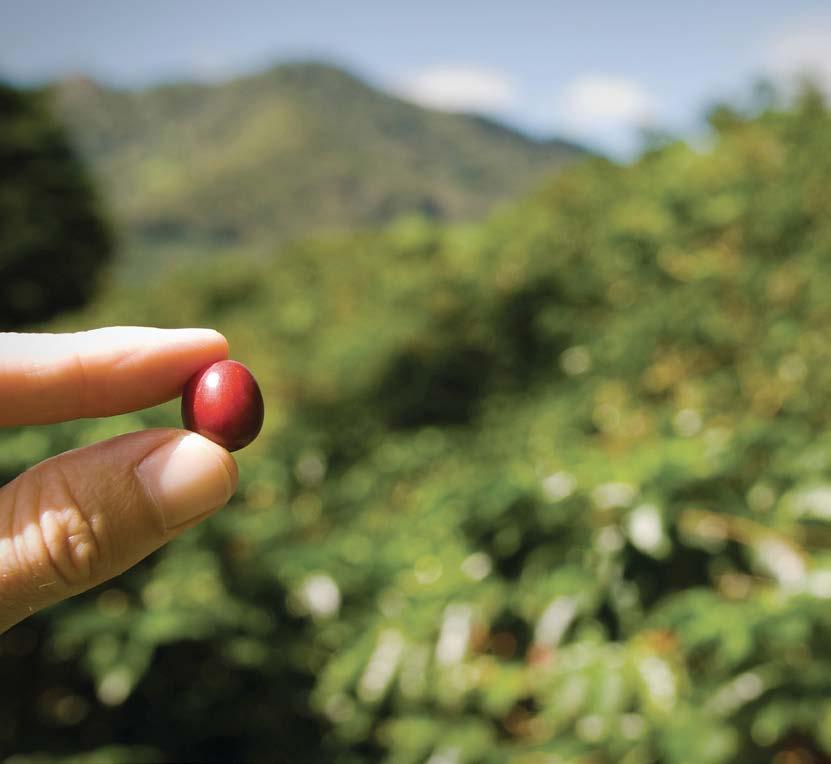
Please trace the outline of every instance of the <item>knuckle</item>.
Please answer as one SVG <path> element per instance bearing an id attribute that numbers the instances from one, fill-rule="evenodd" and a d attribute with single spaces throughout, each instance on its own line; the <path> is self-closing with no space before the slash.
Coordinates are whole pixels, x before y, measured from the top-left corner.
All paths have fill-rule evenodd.
<path id="1" fill-rule="evenodd" d="M 40 582 L 38 586 L 50 586 L 59 582 L 71 590 L 87 587 L 97 581 L 105 565 L 106 527 L 103 514 L 77 500 L 68 477 L 55 460 L 48 469 L 33 471 L 34 495 L 30 491 L 17 492 L 18 537 L 22 553 L 33 573 Z"/>
<path id="2" fill-rule="evenodd" d="M 71 360 L 73 372 L 71 377 L 74 381 L 75 385 L 76 410 L 84 413 L 88 411 L 88 377 L 86 365 L 84 357 L 80 352 L 75 352 Z"/>

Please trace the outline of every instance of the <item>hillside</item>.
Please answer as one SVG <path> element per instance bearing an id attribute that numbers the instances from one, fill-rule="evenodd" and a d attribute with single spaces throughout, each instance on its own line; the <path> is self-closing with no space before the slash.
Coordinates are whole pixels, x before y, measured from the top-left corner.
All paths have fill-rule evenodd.
<path id="1" fill-rule="evenodd" d="M 17 757 L 22 763 L 98 761 L 368 762 L 715 764 L 828 761 L 831 756 L 831 348 L 831 196 L 831 112 L 809 93 L 795 107 L 748 117 L 720 111 L 709 152 L 669 143 L 625 167 L 595 159 L 559 175 L 549 186 L 479 225 L 439 226 L 409 219 L 384 230 L 292 244 L 287 257 L 253 266 L 228 259 L 222 268 L 186 269 L 153 285 L 118 284 L 82 313 L 51 324 L 57 330 L 126 323 L 217 327 L 229 338 L 233 355 L 255 369 L 267 402 L 264 434 L 239 455 L 241 484 L 230 506 L 121 578 L 23 624 L 26 630 L 0 640 L 1 743 L 53 755 Z M 0 435 L 0 477 L 11 477 L 39 459 L 125 431 L 179 423 L 176 402 L 144 412 Z"/>
<path id="2" fill-rule="evenodd" d="M 497 202 L 513 197 L 582 153 L 579 147 L 560 141 L 538 142 L 482 117 L 446 114 L 418 107 L 375 89 L 342 70 L 320 63 L 282 65 L 259 74 L 216 85 L 178 84 L 139 91 L 112 90 L 85 79 L 66 80 L 53 88 L 57 108 L 96 174 L 131 250 L 147 251 L 164 247 L 206 250 L 298 238 L 308 233 L 373 225 L 413 211 L 437 220 L 479 217 Z"/>

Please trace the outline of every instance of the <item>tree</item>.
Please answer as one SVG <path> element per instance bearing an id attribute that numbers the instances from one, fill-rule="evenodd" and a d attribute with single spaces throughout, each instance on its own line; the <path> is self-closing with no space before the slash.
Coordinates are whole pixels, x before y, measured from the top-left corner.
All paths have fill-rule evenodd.
<path id="1" fill-rule="evenodd" d="M 113 250 L 112 236 L 100 213 L 93 189 L 81 163 L 62 128 L 51 116 L 44 93 L 18 90 L 0 83 L 0 331 L 48 319 L 60 312 L 84 305 L 94 292 L 100 269 L 110 261 Z"/>

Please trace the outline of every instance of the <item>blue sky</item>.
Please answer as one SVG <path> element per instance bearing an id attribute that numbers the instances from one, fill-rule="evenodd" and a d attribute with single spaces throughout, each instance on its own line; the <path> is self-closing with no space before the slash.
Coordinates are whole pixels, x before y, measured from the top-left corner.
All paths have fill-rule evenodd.
<path id="1" fill-rule="evenodd" d="M 284 59 L 321 58 L 342 63 L 377 84 L 431 106 L 489 113 L 537 135 L 565 135 L 624 155 L 634 147 L 637 129 L 644 125 L 691 131 L 707 105 L 717 99 L 746 96 L 758 74 L 784 78 L 799 69 L 810 69 L 831 84 L 831 4 L 809 0 L 704 0 L 694 3 L 583 0 L 579 2 L 431 0 L 399 2 L 395 0 L 284 1 L 152 0 L 0 0 L 0 76 L 19 82 L 37 82 L 81 72 L 117 85 L 136 86 L 174 79 L 222 80 Z"/>

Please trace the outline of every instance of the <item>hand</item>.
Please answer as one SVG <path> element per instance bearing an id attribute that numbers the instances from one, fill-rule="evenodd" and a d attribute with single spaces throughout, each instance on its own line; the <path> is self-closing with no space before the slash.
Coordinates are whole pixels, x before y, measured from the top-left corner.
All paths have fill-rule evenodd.
<path id="1" fill-rule="evenodd" d="M 0 633 L 37 610 L 116 576 L 182 532 L 225 505 L 237 486 L 237 466 L 228 452 L 203 437 L 183 430 L 159 429 L 128 434 L 53 457 L 26 471 L 0 490 Z M 85 417 L 103 417 L 150 407 L 180 395 L 186 380 L 202 366 L 227 357 L 227 342 L 218 332 L 202 329 L 167 330 L 133 327 L 117 327 L 72 334 L 0 334 L 0 426 L 50 423 Z"/>

